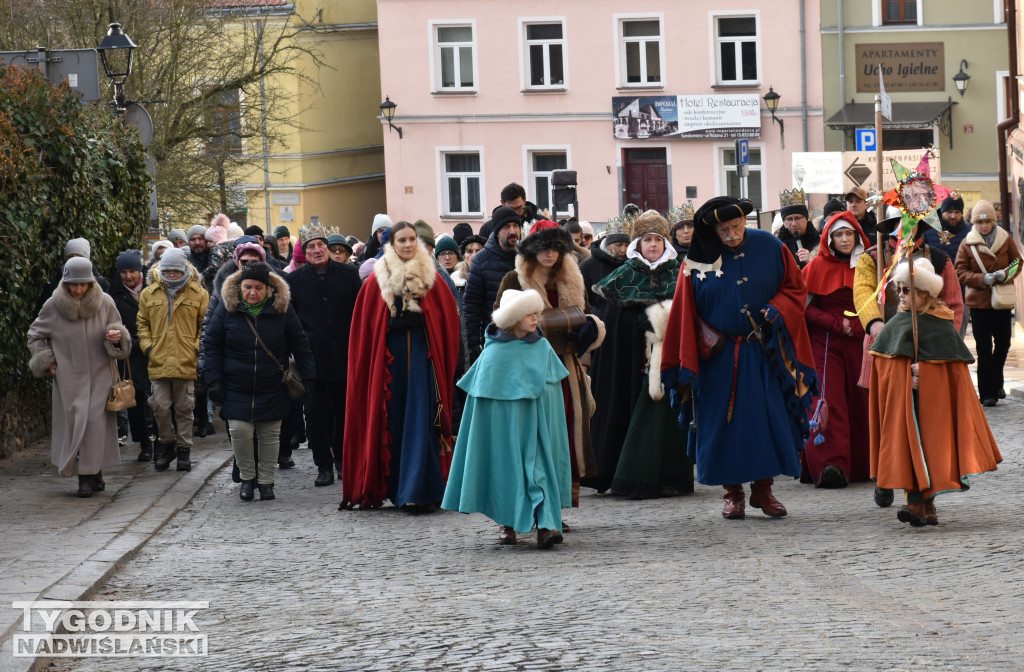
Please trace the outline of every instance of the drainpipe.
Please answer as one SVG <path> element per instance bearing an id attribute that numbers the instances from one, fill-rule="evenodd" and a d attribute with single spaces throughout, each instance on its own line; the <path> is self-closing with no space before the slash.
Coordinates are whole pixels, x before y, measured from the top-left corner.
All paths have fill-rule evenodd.
<path id="1" fill-rule="evenodd" d="M 1000 197 L 1002 208 L 1002 220 L 1000 224 L 1005 230 L 1010 231 L 1009 221 L 1011 204 L 1011 194 L 1007 185 L 1008 175 L 1007 146 L 1008 132 L 1018 125 L 1020 112 L 1019 107 L 1019 100 L 1016 92 L 1011 91 L 1009 97 L 1011 105 L 1010 117 L 997 125 L 997 134 L 999 169 Z M 1016 85 L 1018 75 L 1017 48 L 1016 10 L 1013 2 L 1006 2 L 1004 8 L 1004 18 L 1006 22 L 1009 47 L 1009 80 L 1012 84 Z"/>
<path id="2" fill-rule="evenodd" d="M 800 24 L 801 70 L 801 111 L 803 134 L 803 151 L 808 152 L 808 122 L 807 99 L 807 74 L 806 53 L 805 8 L 805 0 L 799 0 Z"/>
<path id="3" fill-rule="evenodd" d="M 266 230 L 269 234 L 272 230 L 269 189 L 269 173 L 267 123 L 267 105 L 265 89 L 265 77 L 261 73 L 260 82 L 261 112 L 262 150 L 264 181 L 264 194 L 266 217 Z M 258 37 L 259 63 L 261 72 L 265 66 L 263 36 L 266 20 L 264 19 L 258 22 Z"/>
<path id="4" fill-rule="evenodd" d="M 846 77 L 845 64 L 845 47 L 844 24 L 844 0 L 837 0 L 838 20 L 838 44 L 839 76 L 840 110 L 845 106 L 845 81 Z M 846 147 L 846 134 L 844 130 L 843 137 L 843 151 Z"/>

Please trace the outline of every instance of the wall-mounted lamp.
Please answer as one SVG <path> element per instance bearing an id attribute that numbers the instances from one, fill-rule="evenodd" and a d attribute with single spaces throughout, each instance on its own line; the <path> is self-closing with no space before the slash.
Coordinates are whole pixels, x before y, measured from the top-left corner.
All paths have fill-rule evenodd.
<path id="1" fill-rule="evenodd" d="M 968 63 L 966 60 L 962 59 L 960 63 L 960 68 L 958 73 L 952 77 L 957 90 L 962 98 L 965 94 L 968 86 L 968 83 L 971 77 L 964 70 L 968 67 Z"/>
<path id="2" fill-rule="evenodd" d="M 772 120 L 780 125 L 780 135 L 782 143 L 782 148 L 784 148 L 784 125 L 783 120 L 776 117 L 776 112 L 781 96 L 773 90 L 773 89 L 770 85 L 769 92 L 763 96 L 767 109 L 771 112 Z"/>
<path id="3" fill-rule="evenodd" d="M 392 122 L 397 106 L 394 102 L 391 101 L 388 95 L 385 100 L 379 107 L 384 117 L 388 123 L 390 129 L 397 130 L 400 139 L 402 139 L 402 129 L 399 127 L 394 125 Z"/>

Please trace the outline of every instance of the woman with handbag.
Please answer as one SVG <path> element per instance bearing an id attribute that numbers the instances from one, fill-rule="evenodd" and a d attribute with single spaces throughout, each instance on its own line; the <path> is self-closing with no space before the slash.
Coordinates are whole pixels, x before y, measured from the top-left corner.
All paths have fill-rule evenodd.
<path id="1" fill-rule="evenodd" d="M 91 497 L 93 492 L 106 489 L 101 470 L 120 464 L 115 412 L 106 409 L 113 384 L 119 382 L 112 359 L 127 360 L 131 351 L 131 337 L 123 325 L 114 302 L 98 285 L 92 271 L 92 264 L 87 258 L 73 257 L 65 263 L 60 284 L 46 301 L 28 331 L 28 345 L 32 354 L 28 367 L 36 377 L 53 376 L 51 460 L 61 475 L 70 476 L 78 471 L 78 497 Z"/>
<path id="2" fill-rule="evenodd" d="M 401 220 L 390 229 L 390 238 L 359 291 L 352 318 L 353 329 L 349 341 L 348 378 L 342 470 L 343 498 L 339 508 L 380 508 L 385 499 L 414 513 L 431 513 L 442 499 L 452 458 L 452 392 L 459 349 L 459 315 L 454 293 L 434 267 L 434 260 L 411 223 Z"/>
<path id="3" fill-rule="evenodd" d="M 274 483 L 279 447 L 281 422 L 290 410 L 290 397 L 284 381 L 290 355 L 294 358 L 301 377 L 309 379 L 316 377 L 315 364 L 309 344 L 298 317 L 290 303 L 291 296 L 288 284 L 264 262 L 251 262 L 225 279 L 221 292 L 221 301 L 204 330 L 202 344 L 205 360 L 205 378 L 210 399 L 221 406 L 228 425 L 232 446 L 241 476 L 240 499 L 251 502 L 257 484 L 261 500 L 274 500 Z M 254 458 L 253 434 L 258 438 L 260 458 L 257 471 Z"/>
<path id="4" fill-rule="evenodd" d="M 969 307 L 972 329 L 976 344 L 978 391 L 982 406 L 995 406 L 999 398 L 1005 397 L 1003 386 L 1003 371 L 1011 340 L 1011 310 L 1014 306 L 1015 298 L 1010 267 L 1014 262 L 1020 264 L 1021 256 L 1009 233 L 997 225 L 995 210 L 989 202 L 982 200 L 973 207 L 971 221 L 973 227 L 959 248 L 955 262 L 956 273 L 960 283 L 966 286 L 965 303 Z"/>
<path id="5" fill-rule="evenodd" d="M 573 241 L 567 230 L 548 220 L 540 220 L 531 227 L 530 234 L 519 242 L 514 269 L 506 274 L 499 286 L 493 310 L 499 309 L 502 293 L 506 290 L 536 290 L 544 301 L 541 330 L 570 374 L 562 383 L 571 456 L 572 478 L 572 507 L 579 507 L 580 478 L 596 475 L 597 469 L 591 441 L 590 426 L 595 407 L 589 379 L 584 366 L 590 366 L 588 353 L 601 345 L 605 336 L 605 324 L 596 316 L 591 314 L 583 279 L 573 254 Z"/>

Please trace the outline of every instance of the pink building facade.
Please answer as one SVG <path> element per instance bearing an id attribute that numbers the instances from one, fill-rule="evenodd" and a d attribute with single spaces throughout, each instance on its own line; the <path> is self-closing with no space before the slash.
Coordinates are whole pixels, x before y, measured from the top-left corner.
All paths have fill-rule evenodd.
<path id="1" fill-rule="evenodd" d="M 764 211 L 779 208 L 778 193 L 792 186 L 791 151 L 823 151 L 821 58 L 818 46 L 818 0 L 780 2 L 750 0 L 723 10 L 720 2 L 663 0 L 642 4 L 595 0 L 497 2 L 493 0 L 378 0 L 382 90 L 397 106 L 393 122 L 403 133 L 384 132 L 388 212 L 394 220 L 423 218 L 442 231 L 464 221 L 479 227 L 499 203 L 499 191 L 511 181 L 524 185 L 530 202 L 550 206 L 550 171 L 565 168 L 577 171 L 580 218 L 597 223 L 619 214 L 627 201 L 662 211 L 689 201 L 697 205 L 716 194 L 747 195 Z M 738 178 L 736 138 L 749 139 L 749 178 Z M 783 124 L 774 122 L 763 99 L 770 87 L 781 96 L 776 115 Z"/>

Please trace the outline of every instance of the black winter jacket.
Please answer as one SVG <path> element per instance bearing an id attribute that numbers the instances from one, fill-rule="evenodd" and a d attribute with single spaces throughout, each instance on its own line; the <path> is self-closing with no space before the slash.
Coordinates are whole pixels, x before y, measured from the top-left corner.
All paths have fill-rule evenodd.
<path id="1" fill-rule="evenodd" d="M 131 335 L 132 347 L 128 362 L 131 368 L 131 377 L 136 389 L 148 390 L 149 386 L 148 369 L 148 359 L 139 345 L 137 329 L 137 317 L 139 309 L 139 301 L 123 283 L 119 275 L 115 275 L 110 285 L 108 293 L 114 301 L 120 315 L 122 323 Z M 118 361 L 122 375 L 126 375 L 123 362 Z M 142 275 L 143 287 L 145 287 L 145 275 Z"/>
<path id="2" fill-rule="evenodd" d="M 626 261 L 625 257 L 620 258 L 610 253 L 607 248 L 607 237 L 599 243 L 591 246 L 591 256 L 580 263 L 579 268 L 583 277 L 592 312 L 604 321 L 605 315 L 606 300 L 594 292 L 592 287 L 618 268 Z"/>
<path id="3" fill-rule="evenodd" d="M 478 354 L 483 345 L 483 332 L 490 319 L 497 293 L 502 280 L 507 273 L 515 268 L 516 251 L 502 250 L 493 232 L 484 248 L 474 256 L 468 275 L 463 298 L 463 313 L 465 318 L 467 345 L 473 359 Z"/>
<path id="4" fill-rule="evenodd" d="M 225 418 L 253 422 L 283 420 L 289 412 L 291 401 L 282 382 L 282 372 L 259 344 L 247 322 L 251 320 L 263 342 L 274 354 L 279 363 L 286 368 L 290 356 L 294 357 L 303 381 L 316 378 L 315 363 L 300 322 L 290 303 L 290 289 L 281 276 L 271 275 L 269 289 L 273 294 L 254 320 L 242 302 L 239 292 L 240 271 L 226 278 L 222 288 L 223 298 L 204 331 L 201 345 L 205 355 L 204 377 L 208 386 L 221 385 L 224 392 L 223 413 Z"/>
<path id="5" fill-rule="evenodd" d="M 803 235 L 799 237 L 800 246 L 812 253 L 812 259 L 815 251 L 819 247 L 821 238 L 821 233 L 815 229 L 809 219 L 807 227 Z M 798 238 L 791 233 L 784 225 L 776 234 L 778 238 L 790 251 L 797 260 L 797 264 L 802 269 L 810 262 L 800 262 L 797 256 L 797 252 L 799 248 L 797 244 Z"/>
<path id="6" fill-rule="evenodd" d="M 316 363 L 316 380 L 333 383 L 343 383 L 347 381 L 347 365 L 349 340 L 355 303 L 361 286 L 358 270 L 353 264 L 342 264 L 330 259 L 323 274 L 319 274 L 309 263 L 287 275 L 286 279 L 291 291 L 291 301 L 309 341 Z"/>

